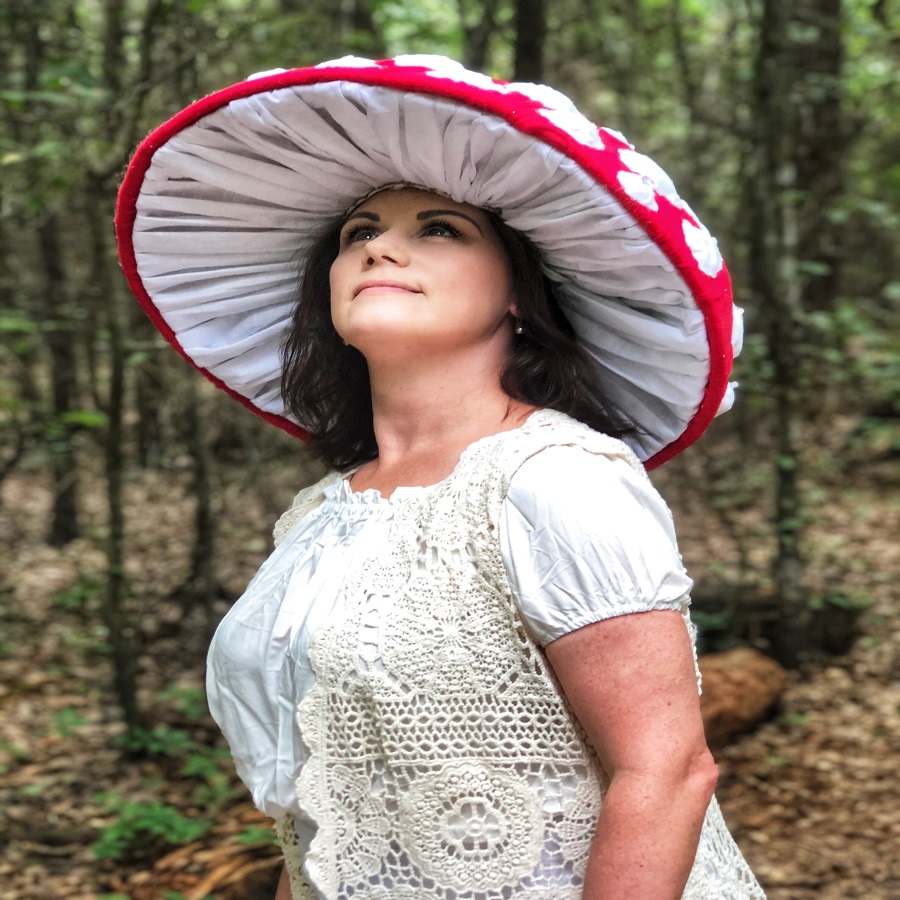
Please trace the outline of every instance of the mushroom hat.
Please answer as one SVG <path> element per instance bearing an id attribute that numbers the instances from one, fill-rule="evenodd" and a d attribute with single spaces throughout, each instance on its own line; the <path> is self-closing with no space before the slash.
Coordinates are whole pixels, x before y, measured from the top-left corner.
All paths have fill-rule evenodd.
<path id="1" fill-rule="evenodd" d="M 132 290 L 163 336 L 206 377 L 268 421 L 303 439 L 309 432 L 287 412 L 281 393 L 282 347 L 298 296 L 298 266 L 324 229 L 381 186 L 411 184 L 493 212 L 537 246 L 557 302 L 597 367 L 610 407 L 623 411 L 635 428 L 625 439 L 649 469 L 671 458 L 699 438 L 716 414 L 732 406 L 730 370 L 741 341 L 741 312 L 733 304 L 729 276 L 714 239 L 679 195 L 663 170 L 616 131 L 590 123 L 563 94 L 545 85 L 503 82 L 471 71 L 445 57 L 417 55 L 378 61 L 347 57 L 311 67 L 264 72 L 198 100 L 153 131 L 137 148 L 120 189 L 116 217 L 120 259 Z"/>

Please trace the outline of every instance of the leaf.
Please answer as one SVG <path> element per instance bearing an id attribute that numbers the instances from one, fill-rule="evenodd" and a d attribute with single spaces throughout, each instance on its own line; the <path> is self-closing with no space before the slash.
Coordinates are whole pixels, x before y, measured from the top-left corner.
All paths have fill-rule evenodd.
<path id="1" fill-rule="evenodd" d="M 796 469 L 798 465 L 798 461 L 796 457 L 784 455 L 782 455 L 777 458 L 777 464 L 778 468 L 784 471 L 792 471 Z"/>
<path id="2" fill-rule="evenodd" d="M 271 826 L 249 825 L 243 831 L 233 836 L 234 840 L 240 843 L 250 845 L 268 845 L 275 842 L 274 832 Z"/>
<path id="3" fill-rule="evenodd" d="M 831 265 L 819 261 L 809 260 L 798 261 L 797 267 L 799 271 L 810 275 L 823 277 L 832 273 L 833 269 Z"/>
<path id="4" fill-rule="evenodd" d="M 37 324 L 27 317 L 13 314 L 14 315 L 0 315 L 0 332 L 7 333 L 35 333 L 39 330 Z"/>
<path id="5" fill-rule="evenodd" d="M 83 410 L 78 410 L 65 413 L 60 416 L 60 421 L 67 425 L 80 426 L 86 428 L 99 428 L 105 426 L 108 421 L 108 416 L 103 411 Z"/>
<path id="6" fill-rule="evenodd" d="M 0 91 L 0 101 L 21 108 L 29 103 L 38 102 L 52 103 L 58 105 L 75 105 L 77 101 L 70 95 L 61 91 L 35 91 L 13 90 Z"/>

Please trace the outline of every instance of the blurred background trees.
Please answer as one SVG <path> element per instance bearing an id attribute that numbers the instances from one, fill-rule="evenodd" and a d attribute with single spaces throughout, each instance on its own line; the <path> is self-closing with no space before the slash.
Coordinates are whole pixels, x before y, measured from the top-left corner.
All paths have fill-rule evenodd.
<path id="1" fill-rule="evenodd" d="M 273 515 L 286 502 L 265 477 L 274 461 L 297 457 L 298 448 L 225 398 L 216 396 L 162 343 L 129 294 L 116 264 L 112 218 L 116 189 L 132 149 L 147 131 L 197 97 L 260 70 L 309 64 L 351 53 L 376 58 L 403 53 L 443 53 L 502 77 L 547 81 L 572 96 L 586 116 L 624 133 L 665 168 L 723 246 L 749 332 L 738 370 L 740 403 L 703 444 L 659 474 L 666 492 L 708 491 L 711 527 L 720 528 L 734 550 L 711 590 L 705 581 L 698 612 L 721 623 L 733 597 L 763 610 L 752 628 L 738 615 L 720 628 L 723 640 L 752 640 L 792 666 L 827 644 L 822 616 L 865 600 L 810 586 L 804 532 L 812 514 L 804 498 L 814 483 L 836 484 L 896 462 L 900 352 L 895 322 L 900 288 L 895 236 L 900 212 L 900 120 L 897 116 L 900 9 L 890 0 L 461 0 L 321 0 L 7 0 L 0 8 L 0 181 L 0 480 L 23 468 L 43 471 L 54 492 L 45 540 L 59 547 L 83 534 L 84 472 L 102 472 L 106 581 L 96 612 L 109 645 L 117 699 L 131 728 L 143 722 L 136 698 L 145 586 L 128 582 L 125 518 L 141 514 L 123 504 L 123 483 L 145 468 L 187 472 L 196 510 L 191 556 L 175 596 L 184 613 L 211 626 L 222 590 L 217 578 L 217 492 L 236 480 L 263 499 Z M 742 509 L 765 509 L 769 554 L 751 561 Z"/>

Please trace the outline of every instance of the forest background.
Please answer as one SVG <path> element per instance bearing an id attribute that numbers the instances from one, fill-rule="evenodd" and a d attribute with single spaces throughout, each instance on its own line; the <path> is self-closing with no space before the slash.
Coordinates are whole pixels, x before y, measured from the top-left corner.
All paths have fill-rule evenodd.
<path id="1" fill-rule="evenodd" d="M 377 59 L 401 53 L 442 53 L 502 79 L 548 82 L 571 96 L 588 118 L 623 132 L 666 170 L 721 244 L 746 316 L 747 339 L 737 367 L 739 403 L 702 442 L 653 476 L 676 514 L 705 652 L 746 644 L 775 658 L 792 672 L 775 719 L 719 751 L 725 814 L 772 898 L 900 897 L 896 853 L 900 796 L 890 761 L 900 747 L 897 603 L 900 355 L 896 316 L 900 293 L 896 235 L 900 209 L 900 3 L 893 0 L 115 0 L 0 0 L 0 825 L 0 897 L 269 897 L 277 863 L 268 827 L 249 807 L 206 709 L 202 687 L 204 652 L 211 630 L 268 552 L 270 524 L 319 469 L 300 447 L 214 390 L 168 350 L 129 294 L 116 262 L 112 217 L 117 185 L 139 138 L 190 101 L 260 69 L 311 64 L 350 53 Z"/>

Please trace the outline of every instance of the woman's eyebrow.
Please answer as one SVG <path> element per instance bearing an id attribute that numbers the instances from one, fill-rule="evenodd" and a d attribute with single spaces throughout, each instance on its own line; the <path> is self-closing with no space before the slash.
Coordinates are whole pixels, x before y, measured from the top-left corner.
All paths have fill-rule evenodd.
<path id="1" fill-rule="evenodd" d="M 369 211 L 358 211 L 350 214 L 341 224 L 341 228 L 348 222 L 355 218 L 363 218 L 375 222 L 380 222 L 380 217 L 376 214 Z"/>
<path id="2" fill-rule="evenodd" d="M 427 210 L 419 212 L 416 216 L 417 220 L 423 220 L 431 217 L 438 216 L 455 215 L 463 218 L 472 223 L 477 229 L 479 233 L 483 235 L 482 229 L 476 220 L 466 214 L 456 210 L 442 209 L 435 209 L 433 210 Z"/>

